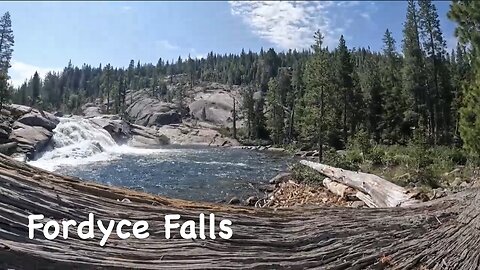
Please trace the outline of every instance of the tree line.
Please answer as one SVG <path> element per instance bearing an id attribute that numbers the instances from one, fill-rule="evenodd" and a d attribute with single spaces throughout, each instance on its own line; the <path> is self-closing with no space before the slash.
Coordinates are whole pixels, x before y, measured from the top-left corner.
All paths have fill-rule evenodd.
<path id="1" fill-rule="evenodd" d="M 448 51 L 436 8 L 432 0 L 408 1 L 402 40 L 397 42 L 388 28 L 383 35 L 383 50 L 373 52 L 369 47 L 349 48 L 343 36 L 339 38 L 338 46 L 329 49 L 323 42 L 323 33 L 315 32 L 314 43 L 309 50 L 292 50 L 277 52 L 272 48 L 255 52 L 242 50 L 240 54 L 217 54 L 210 52 L 205 58 L 197 59 L 191 58 L 166 61 L 160 58 L 156 64 L 136 62 L 132 59 L 127 68 L 115 68 L 109 65 L 95 67 L 85 64 L 79 68 L 70 63 L 60 72 L 49 72 L 42 81 L 37 73 L 11 93 L 13 102 L 38 106 L 48 110 L 62 110 L 68 112 L 78 112 L 82 104 L 100 99 L 107 104 L 107 112 L 123 113 L 128 92 L 147 88 L 153 96 L 166 101 L 182 100 L 186 94 L 186 89 L 169 87 L 176 75 L 184 76 L 191 88 L 199 81 L 206 81 L 243 86 L 242 113 L 245 123 L 244 138 L 252 140 L 267 139 L 276 144 L 299 143 L 305 147 L 318 149 L 321 156 L 325 148 L 340 149 L 345 148 L 353 138 L 361 134 L 378 143 L 387 144 L 405 144 L 419 140 L 429 145 L 464 145 L 472 152 L 480 152 L 480 143 L 472 143 L 473 138 L 479 138 L 480 130 L 476 126 L 479 111 L 478 93 L 478 58 L 476 54 L 478 40 L 477 3 L 473 1 L 453 1 L 449 15 L 451 19 L 459 23 L 457 31 L 460 41 L 454 49 Z"/>

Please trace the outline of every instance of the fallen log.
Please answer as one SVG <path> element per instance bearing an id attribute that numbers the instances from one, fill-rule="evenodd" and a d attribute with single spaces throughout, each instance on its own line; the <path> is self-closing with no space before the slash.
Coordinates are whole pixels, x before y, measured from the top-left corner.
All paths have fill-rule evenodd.
<path id="1" fill-rule="evenodd" d="M 352 199 L 352 195 L 365 203 L 368 207 L 375 208 L 378 206 L 373 202 L 371 197 L 368 195 L 360 191 L 355 191 L 353 188 L 343 184 L 333 181 L 326 177 L 323 181 L 323 185 L 332 193 L 342 198 Z"/>
<path id="2" fill-rule="evenodd" d="M 317 171 L 334 181 L 345 185 L 351 187 L 368 195 L 371 197 L 371 202 L 377 207 L 388 207 L 411 206 L 419 203 L 420 201 L 411 198 L 406 189 L 390 182 L 378 176 L 371 174 L 346 170 L 306 160 L 301 160 L 300 163 Z"/>
<path id="3" fill-rule="evenodd" d="M 94 183 L 41 170 L 0 155 L 0 269 L 200 269 L 303 269 L 310 268 L 333 269 L 379 269 L 383 268 L 406 269 L 478 269 L 480 257 L 478 246 L 480 242 L 480 191 L 475 189 L 449 197 L 408 207 L 363 209 L 343 208 L 320 208 L 258 209 L 245 207 L 183 201 Z M 150 237 L 142 240 L 110 238 L 104 247 L 98 246 L 99 236 L 92 240 L 83 240 L 77 237 L 65 239 L 61 237 L 51 240 L 42 238 L 28 239 L 27 216 L 33 213 L 40 213 L 52 219 L 63 219 L 86 220 L 88 212 L 103 220 L 126 218 L 133 221 L 146 219 L 150 225 Z M 186 240 L 176 235 L 171 239 L 164 239 L 163 214 L 181 214 L 182 220 L 191 219 L 198 221 L 198 213 L 213 213 L 220 218 L 229 218 L 232 222 L 233 237 L 228 240 Z"/>
<path id="4" fill-rule="evenodd" d="M 374 202 L 370 196 L 360 191 L 357 191 L 355 195 L 356 197 L 365 203 L 368 207 L 372 208 L 376 208 L 378 207 L 376 203 Z"/>
<path id="5" fill-rule="evenodd" d="M 329 191 L 338 196 L 343 198 L 347 196 L 349 194 L 353 192 L 353 189 L 350 187 L 346 185 L 333 181 L 328 178 L 325 178 L 322 182 L 323 186 L 327 188 Z"/>

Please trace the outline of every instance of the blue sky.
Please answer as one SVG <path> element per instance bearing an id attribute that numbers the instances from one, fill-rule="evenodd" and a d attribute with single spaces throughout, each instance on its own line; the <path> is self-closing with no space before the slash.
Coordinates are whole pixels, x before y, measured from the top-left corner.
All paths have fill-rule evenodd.
<path id="1" fill-rule="evenodd" d="M 14 53 L 10 74 L 13 82 L 16 86 L 37 71 L 42 75 L 49 70 L 61 70 L 71 58 L 73 64 L 80 66 L 84 63 L 94 65 L 110 63 L 115 66 L 127 66 L 131 59 L 156 63 L 159 57 L 168 60 L 183 56 L 202 57 L 211 51 L 222 53 L 239 53 L 242 48 L 259 51 L 261 47 L 282 50 L 290 48 L 308 48 L 312 42 L 313 31 L 320 29 L 326 36 L 326 43 L 330 46 L 335 46 L 340 34 L 344 34 L 349 47 L 369 46 L 375 50 L 381 49 L 383 33 L 387 27 L 393 32 L 397 40 L 397 48 L 401 49 L 402 27 L 405 17 L 406 1 L 382 1 L 374 2 L 352 1 L 291 2 L 140 2 L 2 2 L 0 12 L 10 11 L 15 39 Z M 439 13 L 442 27 L 447 44 L 451 49 L 457 43 L 453 35 L 455 25 L 446 18 L 450 1 L 435 2 Z"/>

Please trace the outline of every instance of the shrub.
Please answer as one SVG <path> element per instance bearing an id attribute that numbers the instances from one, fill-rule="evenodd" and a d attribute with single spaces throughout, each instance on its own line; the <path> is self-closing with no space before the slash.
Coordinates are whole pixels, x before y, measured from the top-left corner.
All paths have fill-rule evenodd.
<path id="1" fill-rule="evenodd" d="M 466 165 L 466 164 L 468 160 L 467 155 L 464 150 L 455 148 L 454 150 L 453 148 L 449 156 L 451 158 L 452 162 L 458 165 Z"/>
<path id="2" fill-rule="evenodd" d="M 326 164 L 344 169 L 351 170 L 358 170 L 359 168 L 359 164 L 361 164 L 363 160 L 363 159 L 360 152 L 350 153 L 353 151 L 335 151 L 334 149 L 330 149 L 325 152 L 324 159 Z"/>
<path id="3" fill-rule="evenodd" d="M 300 182 L 307 183 L 316 183 L 321 184 L 323 180 L 325 177 L 320 174 L 316 171 L 308 167 L 302 165 L 298 163 L 296 163 L 289 169 L 292 173 L 293 179 Z"/>
<path id="4" fill-rule="evenodd" d="M 366 159 L 370 161 L 371 161 L 372 165 L 376 165 L 376 166 L 380 165 L 384 165 L 386 162 L 386 154 L 384 149 L 380 147 L 374 146 L 371 151 L 367 154 Z"/>

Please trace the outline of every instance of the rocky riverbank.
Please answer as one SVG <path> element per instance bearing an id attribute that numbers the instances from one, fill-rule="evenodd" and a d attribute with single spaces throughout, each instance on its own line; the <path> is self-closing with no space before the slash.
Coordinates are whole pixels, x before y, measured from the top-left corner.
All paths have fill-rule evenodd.
<path id="1" fill-rule="evenodd" d="M 45 150 L 53 134 L 53 130 L 60 121 L 57 117 L 50 113 L 20 105 L 12 104 L 4 107 L 0 114 L 0 152 L 8 154 L 19 154 L 24 155 L 28 158 L 33 158 L 36 152 L 37 153 Z"/>
<path id="2" fill-rule="evenodd" d="M 60 122 L 60 118 L 51 113 L 46 112 L 26 106 L 21 105 L 11 104 L 2 109 L 0 116 L 0 152 L 6 154 L 29 160 L 35 159 L 38 154 L 48 150 L 52 146 L 50 142 L 54 133 L 54 130 Z M 171 143 L 169 138 L 152 128 L 145 127 L 127 122 L 114 115 L 104 115 L 88 118 L 95 125 L 106 130 L 118 144 L 127 144 L 134 147 L 153 148 Z"/>
<path id="3" fill-rule="evenodd" d="M 107 114 L 108 104 L 97 101 L 93 103 L 87 103 L 82 106 L 82 117 L 87 118 L 97 126 L 107 130 L 117 143 L 142 148 L 155 148 L 167 144 L 223 146 L 236 146 L 240 145 L 238 141 L 223 134 L 222 130 L 231 128 L 232 122 L 233 98 L 240 99 L 239 89 L 215 83 L 207 83 L 201 82 L 188 91 L 186 100 L 187 108 L 179 108 L 178 104 L 155 97 L 149 90 L 129 91 L 126 100 L 127 107 L 123 116 Z M 26 106 L 13 104 L 5 106 L 0 115 L 0 153 L 23 156 L 27 159 L 35 159 L 36 155 L 49 149 L 51 140 L 62 113 L 54 114 Z M 170 85 L 170 88 L 190 87 L 180 80 Z M 242 120 L 238 120 L 237 127 L 242 126 Z"/>

